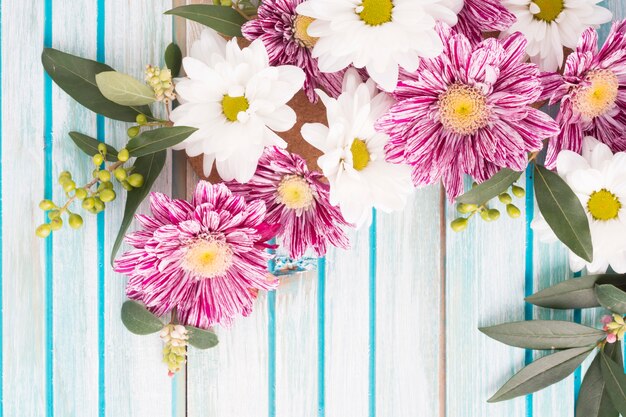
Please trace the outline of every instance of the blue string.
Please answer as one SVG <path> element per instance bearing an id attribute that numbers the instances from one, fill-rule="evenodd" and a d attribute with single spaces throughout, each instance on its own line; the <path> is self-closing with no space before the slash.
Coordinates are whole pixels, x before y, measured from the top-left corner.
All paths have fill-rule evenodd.
<path id="1" fill-rule="evenodd" d="M 318 300 L 317 304 L 318 310 L 318 417 L 325 417 L 325 291 L 326 269 L 326 262 L 325 258 L 319 258 L 318 263 Z"/>
<path id="2" fill-rule="evenodd" d="M 534 276 L 533 253 L 534 248 L 533 239 L 533 232 L 531 225 L 534 215 L 534 166 L 532 163 L 526 170 L 526 241 L 525 266 L 525 296 L 531 295 L 534 291 Z M 526 417 L 533 417 L 533 396 L 530 394 L 526 396 Z M 525 320 L 533 320 L 533 306 L 529 303 L 525 303 L 524 310 Z M 531 350 L 527 349 L 525 352 L 525 365 L 529 365 L 533 360 L 533 355 Z"/>
<path id="3" fill-rule="evenodd" d="M 376 417 L 376 265 L 376 258 L 377 254 L 376 247 L 376 239 L 377 229 L 376 225 L 377 219 L 377 214 L 375 208 L 372 212 L 372 221 L 369 238 L 370 239 L 369 260 L 369 417 Z"/>

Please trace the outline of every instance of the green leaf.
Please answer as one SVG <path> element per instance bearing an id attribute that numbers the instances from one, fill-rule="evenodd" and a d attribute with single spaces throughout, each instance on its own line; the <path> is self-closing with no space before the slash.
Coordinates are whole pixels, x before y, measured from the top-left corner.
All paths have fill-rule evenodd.
<path id="1" fill-rule="evenodd" d="M 78 132 L 73 131 L 68 134 L 72 140 L 76 145 L 80 149 L 89 156 L 93 156 L 99 153 L 98 146 L 101 142 L 96 139 Z M 118 151 L 112 146 L 107 144 L 107 151 L 105 159 L 110 162 L 117 162 L 117 155 Z"/>
<path id="2" fill-rule="evenodd" d="M 122 243 L 125 234 L 128 229 L 139 206 L 149 193 L 154 183 L 165 165 L 166 157 L 166 151 L 161 151 L 150 155 L 138 158 L 134 164 L 134 173 L 139 173 L 143 175 L 144 179 L 144 183 L 142 187 L 134 189 L 128 192 L 126 202 L 123 219 L 111 253 L 111 263 L 113 263 L 116 255 Z"/>
<path id="3" fill-rule="evenodd" d="M 595 286 L 595 293 L 599 304 L 615 313 L 622 314 L 622 315 L 626 314 L 626 292 L 625 292 L 613 285 L 609 284 L 600 284 Z"/>
<path id="4" fill-rule="evenodd" d="M 151 117 L 152 114 L 148 106 L 135 107 L 123 106 L 106 99 L 99 90 L 96 81 L 96 74 L 107 71 L 114 71 L 107 65 L 72 55 L 50 48 L 45 48 L 42 54 L 42 63 L 47 73 L 58 86 L 83 106 L 99 114 L 112 119 L 130 122 L 135 122 L 136 116 L 141 113 Z"/>
<path id="5" fill-rule="evenodd" d="M 241 26 L 248 21 L 231 7 L 225 6 L 201 4 L 178 7 L 168 11 L 164 14 L 176 15 L 202 24 L 209 27 L 226 36 L 239 37 L 243 36 L 241 30 Z"/>
<path id="6" fill-rule="evenodd" d="M 623 366 L 615 362 L 608 354 L 603 351 L 599 353 L 601 360 L 601 371 L 610 398 L 613 405 L 622 415 L 626 416 L 626 376 L 624 373 Z"/>
<path id="7" fill-rule="evenodd" d="M 114 71 L 105 71 L 96 75 L 96 81 L 98 88 L 104 97 L 118 104 L 126 106 L 138 106 L 152 104 L 155 100 L 155 94 L 152 88 L 129 75 Z"/>
<path id="8" fill-rule="evenodd" d="M 562 242 L 577 255 L 590 263 L 593 258 L 593 249 L 588 219 L 579 199 L 563 179 L 558 175 L 541 166 L 536 165 L 535 172 L 535 188 L 537 203 L 543 216 L 558 238 Z"/>
<path id="9" fill-rule="evenodd" d="M 579 417 L 618 417 L 618 413 L 611 401 L 602 375 L 600 354 L 598 354 L 592 362 L 586 372 L 580 388 L 577 402 L 575 415 Z M 619 341 L 613 344 L 606 344 L 604 350 L 609 356 L 621 366 L 622 362 L 621 346 Z"/>
<path id="10" fill-rule="evenodd" d="M 176 77 L 179 75 L 182 63 L 182 53 L 178 45 L 174 43 L 170 43 L 165 51 L 164 57 L 167 68 L 171 70 L 172 77 Z"/>
<path id="11" fill-rule="evenodd" d="M 146 131 L 129 141 L 126 147 L 131 156 L 139 157 L 152 154 L 169 148 L 180 143 L 186 139 L 197 130 L 197 128 L 181 126 L 175 127 L 167 127 Z"/>
<path id="12" fill-rule="evenodd" d="M 141 304 L 133 300 L 129 300 L 123 303 L 121 311 L 121 319 L 126 328 L 131 332 L 138 335 L 145 335 L 155 333 L 161 330 L 164 326 L 164 325 L 159 318 L 149 311 Z"/>
<path id="13" fill-rule="evenodd" d="M 593 346 L 599 341 L 603 339 L 606 335 L 604 331 L 578 324 L 566 321 L 548 320 L 531 320 L 503 324 L 479 329 L 483 333 L 492 338 L 508 345 L 523 348 L 540 350 L 565 349 L 579 347 Z"/>
<path id="14" fill-rule="evenodd" d="M 199 349 L 208 349 L 217 346 L 218 342 L 218 337 L 214 332 L 190 326 L 184 326 L 189 332 L 189 344 Z"/>
<path id="15" fill-rule="evenodd" d="M 481 205 L 505 192 L 514 182 L 518 180 L 522 173 L 510 170 L 511 169 L 504 168 L 488 180 L 478 185 L 466 193 L 460 196 L 455 200 L 459 203 Z"/>
<path id="16" fill-rule="evenodd" d="M 599 306 L 594 290 L 595 283 L 599 279 L 607 275 L 590 275 L 582 278 L 572 279 L 568 279 L 553 286 L 538 292 L 524 299 L 531 304 L 543 307 L 555 309 L 575 309 L 590 308 Z"/>
<path id="17" fill-rule="evenodd" d="M 585 347 L 563 350 L 556 353 L 545 356 L 533 362 L 519 371 L 500 388 L 487 402 L 498 402 L 529 394 L 540 390 L 560 381 L 572 373 L 585 359 L 595 347 Z"/>

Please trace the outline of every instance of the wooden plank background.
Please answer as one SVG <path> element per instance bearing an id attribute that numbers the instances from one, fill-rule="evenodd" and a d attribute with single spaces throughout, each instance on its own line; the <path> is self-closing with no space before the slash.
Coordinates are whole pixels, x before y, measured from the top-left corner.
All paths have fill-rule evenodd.
<path id="1" fill-rule="evenodd" d="M 70 168 L 83 183 L 92 168 L 68 139 L 67 133 L 74 129 L 121 146 L 127 126 L 101 119 L 76 103 L 49 81 L 39 61 L 44 45 L 105 62 L 117 69 L 140 77 L 146 64 L 162 64 L 163 50 L 174 37 L 183 46 L 197 37 L 200 27 L 161 14 L 183 0 L 0 0 L 1 77 L 0 160 L 1 297 L 0 416 L 260 417 L 397 417 L 423 416 L 436 417 L 531 416 L 572 417 L 581 372 L 540 393 L 505 403 L 487 404 L 486 399 L 533 355 L 492 341 L 476 331 L 478 326 L 528 318 L 566 318 L 597 326 L 599 312 L 555 313 L 523 304 L 524 295 L 570 277 L 564 247 L 539 243 L 528 226 L 534 209 L 532 196 L 519 203 L 525 215 L 519 220 L 502 219 L 496 224 L 476 223 L 462 235 L 451 232 L 447 224 L 455 217 L 454 208 L 444 202 L 438 185 L 416 191 L 405 212 L 389 215 L 377 213 L 372 228 L 352 233 L 353 251 L 332 250 L 317 271 L 286 278 L 277 292 L 260 296 L 253 315 L 219 331 L 221 345 L 207 352 L 190 349 L 187 370 L 170 379 L 160 361 L 161 341 L 156 337 L 139 337 L 126 332 L 118 318 L 126 279 L 112 272 L 107 259 L 123 212 L 122 203 L 113 204 L 99 218 L 87 217 L 81 233 L 63 230 L 44 242 L 34 236 L 33 228 L 44 220 L 36 204 L 42 196 L 61 198 L 55 181 L 60 171 Z M 196 181 L 181 155 L 172 155 L 156 189 L 183 197 Z M 624 0 L 604 1 L 617 17 L 626 17 Z"/>

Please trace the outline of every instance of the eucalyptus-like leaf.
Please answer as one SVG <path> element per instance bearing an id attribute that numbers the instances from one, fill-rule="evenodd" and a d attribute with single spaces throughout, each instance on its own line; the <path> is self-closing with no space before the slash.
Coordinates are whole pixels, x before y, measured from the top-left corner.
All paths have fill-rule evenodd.
<path id="1" fill-rule="evenodd" d="M 138 106 L 151 104 L 156 100 L 154 90 L 146 84 L 126 74 L 114 71 L 105 71 L 96 75 L 96 82 L 99 90 L 106 98 L 118 104 L 128 106 Z"/>
<path id="2" fill-rule="evenodd" d="M 50 48 L 45 48 L 42 54 L 42 63 L 47 73 L 58 86 L 83 106 L 99 114 L 112 119 L 130 122 L 135 122 L 137 114 L 144 114 L 151 118 L 152 114 L 148 106 L 124 106 L 111 101 L 102 95 L 96 83 L 96 75 L 100 73 L 114 70 L 110 66 L 91 60 L 79 57 Z"/>
<path id="3" fill-rule="evenodd" d="M 141 304 L 133 300 L 129 300 L 123 303 L 121 311 L 121 319 L 126 328 L 131 332 L 138 335 L 145 335 L 155 333 L 161 330 L 164 326 L 164 325 L 159 318 L 149 311 Z"/>
<path id="4" fill-rule="evenodd" d="M 555 309 L 576 309 L 591 308 L 600 306 L 595 294 L 594 288 L 597 281 L 608 280 L 612 282 L 618 279 L 623 280 L 626 285 L 626 277 L 624 278 L 620 275 L 602 274 L 604 275 L 591 275 L 580 278 L 568 279 L 555 285 L 538 292 L 524 299 L 531 304 L 543 307 Z"/>
<path id="5" fill-rule="evenodd" d="M 601 361 L 601 370 L 609 396 L 614 407 L 624 416 L 626 416 L 626 376 L 624 373 L 623 366 L 615 362 L 608 354 L 603 351 L 599 353 Z"/>
<path id="6" fill-rule="evenodd" d="M 86 135 L 73 131 L 68 134 L 72 140 L 76 145 L 80 149 L 89 156 L 93 156 L 99 153 L 98 146 L 101 142 L 96 139 Z M 106 144 L 107 152 L 105 156 L 105 159 L 110 162 L 116 162 L 118 152 L 115 148 L 110 145 Z"/>
<path id="7" fill-rule="evenodd" d="M 169 148 L 178 144 L 186 139 L 197 130 L 197 128 L 181 126 L 175 127 L 167 127 L 146 131 L 129 141 L 126 147 L 131 156 L 138 157 L 149 155 Z"/>
<path id="8" fill-rule="evenodd" d="M 592 346 L 606 336 L 604 331 L 568 321 L 544 320 L 531 320 L 503 324 L 479 329 L 483 333 L 492 338 L 508 345 L 521 348 L 541 350 L 564 349 Z"/>
<path id="9" fill-rule="evenodd" d="M 182 58 L 183 58 L 181 50 L 176 43 L 170 43 L 165 51 L 164 58 L 167 68 L 170 69 L 172 77 L 176 77 L 179 75 L 182 63 Z"/>
<path id="10" fill-rule="evenodd" d="M 188 340 L 189 344 L 196 348 L 201 349 L 207 349 L 212 348 L 218 345 L 218 338 L 216 334 L 211 331 L 198 328 L 191 326 L 185 326 L 189 333 L 189 338 Z"/>
<path id="11" fill-rule="evenodd" d="M 595 293 L 599 303 L 604 307 L 615 313 L 622 314 L 622 315 L 626 314 L 626 292 L 625 292 L 613 285 L 609 284 L 597 284 L 595 287 Z"/>
<path id="12" fill-rule="evenodd" d="M 557 174 L 541 166 L 536 165 L 535 172 L 535 192 L 538 205 L 542 214 L 546 221 L 558 238 L 564 244 L 578 256 L 589 262 L 593 260 L 593 249 L 588 219 L 579 199 L 564 180 Z"/>
<path id="13" fill-rule="evenodd" d="M 576 370 L 594 348 L 595 347 L 586 347 L 582 348 L 576 348 L 559 351 L 536 360 L 527 366 L 523 368 L 504 384 L 487 402 L 498 402 L 529 394 L 538 391 L 564 379 Z"/>
<path id="14" fill-rule="evenodd" d="M 128 229 L 139 206 L 149 193 L 154 183 L 165 165 L 166 157 L 166 151 L 162 151 L 136 159 L 133 172 L 143 175 L 144 179 L 144 183 L 142 187 L 134 189 L 128 192 L 126 202 L 123 218 L 111 254 L 111 263 L 113 263 L 116 255 L 122 243 L 125 234 Z"/>
<path id="15" fill-rule="evenodd" d="M 490 179 L 476 186 L 466 193 L 460 196 L 455 200 L 459 203 L 482 205 L 506 191 L 513 183 L 519 179 L 522 173 L 505 168 L 497 173 Z"/>
<path id="16" fill-rule="evenodd" d="M 592 362 L 586 372 L 580 387 L 575 414 L 578 417 L 618 417 L 619 414 L 613 405 L 608 393 L 601 369 L 601 358 L 599 353 Z M 614 361 L 622 366 L 622 359 L 621 346 L 620 341 L 612 344 L 607 344 L 604 348 L 605 353 L 611 357 Z"/>
<path id="17" fill-rule="evenodd" d="M 247 20 L 231 7 L 225 6 L 202 4 L 180 6 L 164 13 L 181 17 L 200 23 L 215 30 L 225 36 L 242 37 L 241 27 Z"/>

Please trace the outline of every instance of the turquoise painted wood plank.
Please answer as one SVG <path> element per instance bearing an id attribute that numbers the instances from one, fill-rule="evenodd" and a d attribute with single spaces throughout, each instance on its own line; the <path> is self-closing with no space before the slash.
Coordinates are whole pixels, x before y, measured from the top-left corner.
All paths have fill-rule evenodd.
<path id="1" fill-rule="evenodd" d="M 18 2 L 2 2 L 2 13 L 2 186 L 3 296 L 3 344 L 4 372 L 2 380 L 3 394 L 3 411 L 6 416 L 46 416 L 46 367 L 45 242 L 35 237 L 33 226 L 42 223 L 44 217 L 36 204 L 37 198 L 43 195 L 44 183 L 44 81 L 40 58 L 44 33 L 44 2 L 37 0 L 27 0 Z"/>
<path id="2" fill-rule="evenodd" d="M 96 249 L 97 229 L 95 216 L 82 213 L 79 201 L 69 208 L 82 214 L 85 222 L 81 231 L 75 231 L 67 227 L 54 234 L 54 256 L 53 315 L 54 329 L 53 333 L 54 347 L 54 414 L 58 416 L 98 415 L 99 393 L 98 376 L 99 372 L 98 355 L 98 262 Z M 79 151 L 68 136 L 68 132 L 73 130 L 96 136 L 96 115 L 80 105 L 55 85 L 53 89 L 53 174 L 55 203 L 64 203 L 63 190 L 55 183 L 59 173 L 64 170 L 71 170 L 78 185 L 85 184 L 91 180 L 92 163 L 91 158 Z M 53 46 L 57 49 L 96 60 L 97 9 L 93 2 L 79 1 L 55 1 L 52 12 Z"/>
<path id="3" fill-rule="evenodd" d="M 377 254 L 377 275 L 376 302 L 377 306 L 376 389 L 378 417 L 439 416 L 441 402 L 439 387 L 444 381 L 439 374 L 440 345 L 439 340 L 440 332 L 445 331 L 439 313 L 441 305 L 440 299 L 442 271 L 441 259 L 442 239 L 440 235 L 440 190 L 439 185 L 416 191 L 403 212 L 391 214 L 378 213 Z"/>
<path id="4" fill-rule="evenodd" d="M 456 234 L 447 225 L 446 280 L 446 346 L 447 416 L 497 416 L 518 417 L 526 415 L 526 402 L 524 398 L 493 404 L 485 402 L 509 378 L 524 365 L 524 350 L 509 347 L 490 339 L 478 331 L 478 327 L 524 319 L 525 263 L 525 227 L 524 216 L 515 220 L 509 219 L 505 213 L 497 223 L 486 223 L 479 219 L 473 219 L 468 230 Z M 448 223 L 458 216 L 453 206 L 448 205 L 447 212 Z M 523 210 L 523 200 L 518 200 L 517 205 Z"/>
<path id="5" fill-rule="evenodd" d="M 106 224 L 104 252 L 105 288 L 104 334 L 106 339 L 105 348 L 105 384 L 106 416 L 170 416 L 172 409 L 172 381 L 167 375 L 167 369 L 161 362 L 162 343 L 156 334 L 148 337 L 131 335 L 123 326 L 119 317 L 121 305 L 126 298 L 124 290 L 126 278 L 112 272 L 107 260 L 123 215 L 123 204 L 116 204 L 106 211 Z M 137 0 L 130 2 L 123 0 L 106 0 L 105 5 L 105 26 L 106 62 L 119 71 L 125 72 L 141 79 L 146 64 L 163 64 L 162 53 L 172 38 L 172 19 L 161 14 L 171 6 L 171 0 Z M 127 142 L 126 129 L 131 125 L 106 121 L 105 134 L 108 141 L 120 147 Z M 171 194 L 171 169 L 169 161 L 153 189 Z M 140 211 L 146 213 L 149 205 L 145 202 Z"/>

